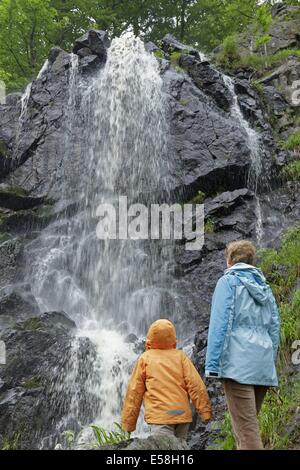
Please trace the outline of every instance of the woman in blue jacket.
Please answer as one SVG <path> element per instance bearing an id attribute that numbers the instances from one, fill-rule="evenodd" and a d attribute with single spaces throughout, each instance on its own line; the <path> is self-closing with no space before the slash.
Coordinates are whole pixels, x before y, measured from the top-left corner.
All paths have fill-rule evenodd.
<path id="1" fill-rule="evenodd" d="M 261 271 L 253 266 L 256 250 L 253 244 L 247 241 L 230 242 L 225 251 L 225 255 L 228 268 L 218 282 L 213 296 L 208 338 L 208 342 L 205 368 L 207 377 L 223 378 L 225 394 L 238 449 L 243 450 L 263 449 L 257 417 L 268 387 L 277 386 L 276 360 L 280 331 L 279 314 L 273 294 Z"/>

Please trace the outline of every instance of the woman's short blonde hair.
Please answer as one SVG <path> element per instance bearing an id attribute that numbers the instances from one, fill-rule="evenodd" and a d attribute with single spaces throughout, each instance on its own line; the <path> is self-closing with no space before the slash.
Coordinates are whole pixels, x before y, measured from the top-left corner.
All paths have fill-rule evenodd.
<path id="1" fill-rule="evenodd" d="M 241 262 L 252 265 L 254 264 L 256 253 L 256 248 L 252 242 L 245 240 L 240 241 L 232 242 L 228 244 L 225 250 L 225 256 L 228 261 L 231 265 Z"/>

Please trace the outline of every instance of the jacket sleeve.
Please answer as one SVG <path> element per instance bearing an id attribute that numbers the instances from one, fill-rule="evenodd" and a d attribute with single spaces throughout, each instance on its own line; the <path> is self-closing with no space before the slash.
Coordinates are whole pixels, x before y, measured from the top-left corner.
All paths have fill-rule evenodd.
<path id="1" fill-rule="evenodd" d="M 197 411 L 203 420 L 206 421 L 210 420 L 212 415 L 211 405 L 205 385 L 196 369 L 193 364 L 187 356 L 183 352 L 183 368 L 184 380 L 188 394 L 192 401 Z"/>
<path id="2" fill-rule="evenodd" d="M 218 377 L 220 374 L 220 358 L 223 350 L 225 338 L 227 331 L 230 313 L 234 307 L 234 291 L 225 275 L 219 279 L 213 295 L 210 320 L 209 326 L 208 339 L 206 358 L 205 371 L 206 376 L 214 376 Z"/>
<path id="3" fill-rule="evenodd" d="M 139 416 L 141 406 L 146 388 L 145 385 L 146 376 L 145 371 L 145 365 L 144 360 L 142 355 L 136 363 L 130 378 L 123 406 L 121 422 L 122 427 L 123 431 L 132 432 L 135 430 L 137 421 Z"/>
<path id="4" fill-rule="evenodd" d="M 280 337 L 280 319 L 277 305 L 273 293 L 271 293 L 271 304 L 272 312 L 271 321 L 269 329 L 269 334 L 271 338 L 273 346 L 274 356 L 274 360 L 276 360 L 279 343 Z"/>

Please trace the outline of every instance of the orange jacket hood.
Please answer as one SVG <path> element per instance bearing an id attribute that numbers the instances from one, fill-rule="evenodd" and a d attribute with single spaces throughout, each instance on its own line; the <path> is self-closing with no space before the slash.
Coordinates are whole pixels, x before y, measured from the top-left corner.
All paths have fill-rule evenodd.
<path id="1" fill-rule="evenodd" d="M 176 348 L 176 331 L 174 326 L 172 322 L 165 319 L 161 319 L 154 322 L 150 327 L 147 335 L 146 344 L 146 350 L 153 349 L 172 349 Z"/>

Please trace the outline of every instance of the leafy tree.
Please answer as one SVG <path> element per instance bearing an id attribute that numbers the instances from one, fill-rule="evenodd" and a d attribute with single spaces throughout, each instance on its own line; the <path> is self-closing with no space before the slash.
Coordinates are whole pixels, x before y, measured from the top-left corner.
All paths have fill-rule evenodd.
<path id="1" fill-rule="evenodd" d="M 91 28 L 106 29 L 112 38 L 126 30 L 131 30 L 145 40 L 159 41 L 166 33 L 172 33 L 184 42 L 195 46 L 204 51 L 210 51 L 224 41 L 225 37 L 233 37 L 242 31 L 251 30 L 257 38 L 257 45 L 263 45 L 268 39 L 268 31 L 272 20 L 270 11 L 276 0 L 129 0 L 0 0 L 0 39 L 1 43 L 0 58 L 0 79 L 5 81 L 9 90 L 21 88 L 34 77 L 48 54 L 49 50 L 54 44 L 70 51 L 75 39 Z M 289 4 L 300 5 L 299 0 L 286 0 Z"/>
<path id="2" fill-rule="evenodd" d="M 55 24 L 55 31 L 53 37 L 53 43 L 67 49 L 70 49 L 75 39 L 91 28 L 106 29 L 113 33 L 113 26 L 116 21 L 116 11 L 115 7 L 116 1 L 82 0 L 49 0 L 50 6 L 56 11 Z"/>
<path id="3" fill-rule="evenodd" d="M 37 72 L 51 45 L 53 28 L 56 17 L 56 10 L 50 7 L 49 0 L 2 0 L 0 6 L 0 38 L 1 46 L 0 55 L 0 74 L 9 84 L 10 88 L 19 87 L 23 85 L 31 79 Z"/>

